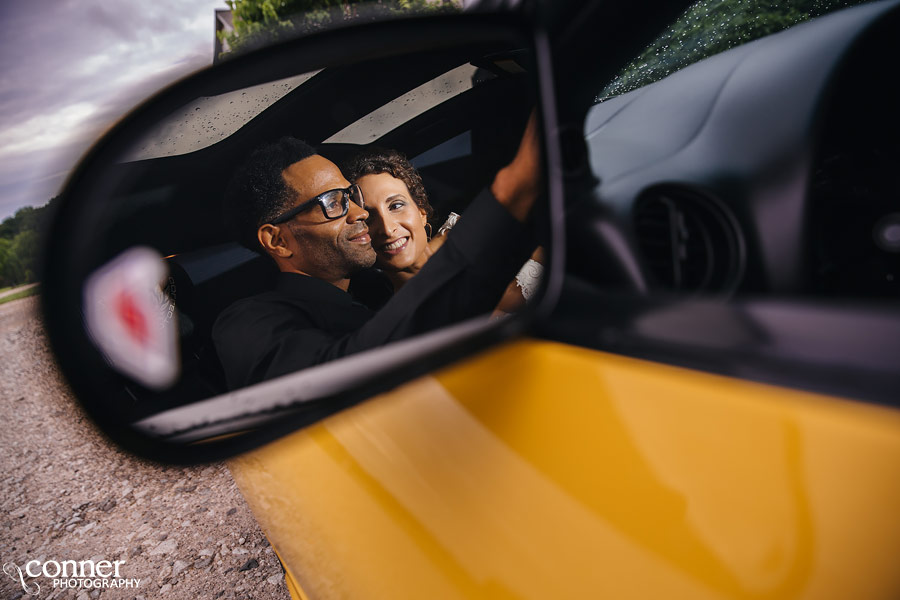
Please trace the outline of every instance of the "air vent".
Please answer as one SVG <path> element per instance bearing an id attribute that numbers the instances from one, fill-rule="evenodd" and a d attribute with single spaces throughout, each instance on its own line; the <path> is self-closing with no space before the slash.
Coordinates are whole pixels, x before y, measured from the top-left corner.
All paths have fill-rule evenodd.
<path id="1" fill-rule="evenodd" d="M 635 211 L 635 228 L 640 252 L 657 288 L 681 291 L 725 293 L 733 291 L 741 281 L 744 264 L 744 245 L 735 221 L 728 210 L 720 203 L 703 195 L 680 188 L 653 189 L 640 198 Z"/>

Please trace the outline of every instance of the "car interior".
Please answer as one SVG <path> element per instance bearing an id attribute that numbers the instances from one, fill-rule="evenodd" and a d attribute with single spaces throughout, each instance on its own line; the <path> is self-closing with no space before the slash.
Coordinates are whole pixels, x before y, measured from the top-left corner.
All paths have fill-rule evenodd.
<path id="1" fill-rule="evenodd" d="M 837 11 L 703 59 L 656 81 L 617 96 L 603 96 L 601 83 L 584 119 L 584 160 L 590 172 L 571 181 L 567 216 L 566 287 L 552 318 L 541 325 L 539 335 L 571 344 L 729 375 L 897 405 L 897 304 L 900 261 L 898 188 L 892 165 L 898 160 L 898 82 L 884 70 L 897 51 L 897 2 L 872 2 Z"/>
<path id="2" fill-rule="evenodd" d="M 165 253 L 170 275 L 161 302 L 177 315 L 183 375 L 172 389 L 151 392 L 132 382 L 124 386 L 122 402 L 131 406 L 133 419 L 225 392 L 224 376 L 209 337 L 218 313 L 234 301 L 266 289 L 277 271 L 269 258 L 238 245 L 221 218 L 221 205 L 229 175 L 254 147 L 290 134 L 315 146 L 319 153 L 340 165 L 368 144 L 402 151 L 420 172 L 436 215 L 462 214 L 468 203 L 514 153 L 533 103 L 534 92 L 528 74 L 531 56 L 518 48 L 473 45 L 460 50 L 411 54 L 398 63 L 394 57 L 322 69 L 269 105 L 267 97 L 250 111 L 257 111 L 234 133 L 198 150 L 126 161 L 119 164 L 116 227 L 106 238 L 106 255 L 113 256 L 134 244 L 135 237 Z M 415 89 L 428 84 L 453 88 L 442 92 L 415 95 Z M 185 131 L 196 118 L 175 116 Z M 384 118 L 393 111 L 404 113 L 404 117 Z"/>
<path id="3" fill-rule="evenodd" d="M 707 58 L 652 84 L 615 97 L 601 99 L 586 115 L 585 133 L 592 172 L 601 180 L 593 193 L 615 216 L 617 224 L 630 238 L 645 280 L 636 285 L 658 292 L 689 292 L 722 296 L 771 294 L 845 298 L 895 299 L 900 291 L 897 185 L 892 166 L 899 158 L 900 122 L 895 111 L 900 95 L 898 81 L 884 72 L 885 57 L 896 55 L 897 12 L 872 20 L 885 6 L 878 3 L 828 15 Z"/>

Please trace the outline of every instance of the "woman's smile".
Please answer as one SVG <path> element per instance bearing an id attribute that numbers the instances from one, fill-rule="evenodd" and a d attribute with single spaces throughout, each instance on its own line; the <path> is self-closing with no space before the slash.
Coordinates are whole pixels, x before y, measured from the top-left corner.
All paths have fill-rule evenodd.
<path id="1" fill-rule="evenodd" d="M 388 254 L 395 255 L 403 251 L 406 247 L 410 238 L 406 236 L 394 241 L 383 245 L 376 251 L 384 252 Z"/>

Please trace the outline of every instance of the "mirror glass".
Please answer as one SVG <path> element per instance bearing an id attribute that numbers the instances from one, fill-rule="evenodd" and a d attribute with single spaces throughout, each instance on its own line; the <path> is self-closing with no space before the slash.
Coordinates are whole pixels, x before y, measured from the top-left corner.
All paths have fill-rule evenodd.
<path id="1" fill-rule="evenodd" d="M 294 411 L 298 403 L 333 398 L 404 366 L 482 330 L 501 329 L 539 297 L 545 251 L 536 240 L 533 216 L 527 226 L 488 194 L 499 170 L 521 155 L 520 143 L 537 101 L 533 54 L 520 43 L 489 41 L 348 61 L 321 54 L 323 66 L 272 51 L 263 63 L 273 76 L 248 75 L 247 61 L 220 65 L 149 102 L 99 146 L 71 182 L 54 229 L 47 279 L 62 295 L 47 302 L 48 322 L 84 365 L 67 373 L 90 411 L 114 427 L 179 443 L 194 443 L 250 430 Z M 62 297 L 73 290 L 80 311 L 65 307 Z M 542 166 L 527 175 L 540 185 Z"/>

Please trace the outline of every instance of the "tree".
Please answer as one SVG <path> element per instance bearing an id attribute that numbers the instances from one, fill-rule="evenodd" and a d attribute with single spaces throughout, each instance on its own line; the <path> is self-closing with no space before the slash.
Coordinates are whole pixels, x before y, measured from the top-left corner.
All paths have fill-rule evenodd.
<path id="1" fill-rule="evenodd" d="M 41 213 L 40 209 L 32 207 L 22 207 L 13 216 L 6 219 L 0 225 L 0 237 L 8 239 L 12 239 L 15 235 L 24 230 L 36 227 Z"/>
<path id="2" fill-rule="evenodd" d="M 11 250 L 12 242 L 11 240 L 0 238 L 0 287 L 8 287 L 16 285 L 22 282 L 24 273 L 17 259 Z"/>
<path id="3" fill-rule="evenodd" d="M 340 23 L 355 20 L 374 20 L 404 14 L 427 13 L 460 10 L 459 0 L 381 0 L 362 2 L 356 0 L 225 0 L 232 12 L 234 32 L 218 32 L 219 38 L 231 49 L 230 54 L 238 54 L 283 40 L 316 31 L 330 28 Z M 228 56 L 224 53 L 220 58 Z"/>
<path id="4" fill-rule="evenodd" d="M 40 252 L 41 241 L 38 232 L 34 229 L 28 229 L 18 233 L 12 241 L 10 249 L 12 255 L 18 263 L 19 273 L 18 271 L 19 279 L 18 283 L 30 283 L 35 281 L 38 268 L 38 263 Z"/>
<path id="5" fill-rule="evenodd" d="M 36 281 L 40 250 L 48 216 L 58 198 L 54 197 L 46 205 L 39 207 L 22 207 L 11 217 L 6 218 L 0 225 L 0 288 Z"/>

